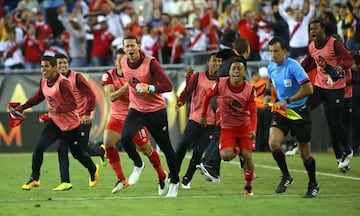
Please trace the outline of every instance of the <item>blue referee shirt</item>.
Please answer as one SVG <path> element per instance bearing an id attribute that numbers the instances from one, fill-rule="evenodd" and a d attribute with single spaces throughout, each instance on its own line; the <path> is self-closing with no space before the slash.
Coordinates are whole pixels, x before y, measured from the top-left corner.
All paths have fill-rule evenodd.
<path id="1" fill-rule="evenodd" d="M 299 91 L 301 85 L 307 82 L 309 82 L 309 78 L 307 74 L 299 63 L 295 60 L 291 58 L 286 58 L 282 65 L 278 66 L 276 63 L 272 62 L 268 64 L 268 70 L 269 76 L 273 84 L 277 90 L 277 100 L 281 101 L 285 100 Z M 285 105 L 289 108 L 294 108 L 302 106 L 307 102 L 307 97 L 304 97 L 303 99 L 296 101 L 290 103 L 290 104 Z"/>

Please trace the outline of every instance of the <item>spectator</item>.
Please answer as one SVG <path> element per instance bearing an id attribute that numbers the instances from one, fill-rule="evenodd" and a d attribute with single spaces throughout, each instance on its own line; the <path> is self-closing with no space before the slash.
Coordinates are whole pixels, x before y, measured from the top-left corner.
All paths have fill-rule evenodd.
<path id="1" fill-rule="evenodd" d="M 236 39 L 240 37 L 237 29 L 237 25 L 238 24 L 234 23 L 230 26 L 232 27 L 222 35 L 221 40 L 219 47 L 221 49 L 231 49 L 233 45 L 233 43 Z"/>
<path id="2" fill-rule="evenodd" d="M 218 20 L 222 30 L 222 32 L 226 32 L 230 29 L 233 22 L 234 24 L 234 20 L 232 18 L 232 12 L 235 8 L 235 4 L 227 4 L 225 8 L 225 10 L 223 10 L 223 5 L 225 0 L 220 0 L 218 4 L 218 12 L 219 16 Z"/>
<path id="3" fill-rule="evenodd" d="M 54 38 L 55 38 L 64 31 L 64 28 L 61 23 L 58 19 L 58 8 L 64 5 L 65 4 L 64 0 L 43 0 L 43 1 L 42 5 L 45 10 L 45 14 L 46 18 L 45 19 L 50 25 L 53 32 L 53 34 Z"/>
<path id="4" fill-rule="evenodd" d="M 360 50 L 360 1 L 355 1 L 357 2 L 352 3 L 352 1 L 347 1 L 346 6 L 347 4 L 347 7 L 351 13 L 354 19 L 351 24 L 351 28 L 353 29 L 353 34 L 351 38 L 350 36 L 346 42 L 346 47 L 351 51 L 355 51 Z"/>
<path id="5" fill-rule="evenodd" d="M 340 3 L 336 3 L 338 4 L 334 4 L 333 10 L 336 18 L 337 26 L 337 32 L 338 34 L 344 42 L 345 44 L 346 38 L 346 30 L 342 28 L 343 22 L 344 22 L 346 17 L 348 14 L 347 10 L 346 9 L 345 5 L 344 5 Z"/>
<path id="6" fill-rule="evenodd" d="M 51 26 L 46 22 L 45 22 L 43 13 L 41 12 L 43 11 L 37 11 L 35 14 L 35 26 L 37 34 L 37 38 L 45 47 L 51 42 L 53 34 L 52 31 Z"/>
<path id="7" fill-rule="evenodd" d="M 9 20 L 5 17 L 0 17 L 0 41 L 5 41 L 7 38 L 6 39 L 7 33 L 10 29 L 10 25 Z"/>
<path id="8" fill-rule="evenodd" d="M 36 38 L 36 30 L 34 26 L 31 26 L 28 30 L 23 40 L 24 54 L 25 69 L 39 69 L 40 67 L 39 63 L 41 59 L 42 55 L 44 51 L 45 50 L 44 45 L 41 41 Z"/>
<path id="9" fill-rule="evenodd" d="M 138 11 L 140 12 L 135 12 L 135 11 L 132 7 L 128 7 L 126 10 L 126 12 L 130 17 L 131 20 L 130 21 L 126 26 L 126 28 L 129 28 L 131 32 L 131 34 L 135 35 L 139 37 L 143 36 L 142 35 L 142 31 L 141 26 L 145 25 L 144 24 L 143 18 L 141 14 L 142 14 L 143 11 L 141 10 Z"/>
<path id="10" fill-rule="evenodd" d="M 183 1 L 181 0 L 172 0 L 167 3 L 167 7 L 162 11 L 166 11 L 169 15 L 174 17 L 175 16 L 179 17 L 179 19 L 182 19 L 183 13 Z"/>
<path id="11" fill-rule="evenodd" d="M 97 24 L 97 12 L 91 12 L 87 17 L 87 21 L 85 25 L 86 35 L 86 52 L 87 64 L 90 65 L 91 65 L 91 58 L 93 43 L 94 35 L 92 31 L 92 27 Z"/>
<path id="12" fill-rule="evenodd" d="M 270 23 L 274 33 L 274 37 L 279 37 L 283 39 L 287 47 L 287 51 L 288 50 L 289 42 L 289 28 L 287 23 L 282 17 L 279 12 L 279 9 L 278 4 L 274 4 L 273 2 L 272 6 Z"/>
<path id="13" fill-rule="evenodd" d="M 259 41 L 259 37 L 257 34 L 257 27 L 258 29 L 255 19 L 255 12 L 249 10 L 244 12 L 242 17 L 239 23 L 238 24 L 238 28 L 240 35 L 242 38 L 246 38 L 249 42 L 251 51 L 250 55 L 248 59 L 250 61 L 256 61 L 261 60 L 259 50 L 260 52 Z"/>
<path id="14" fill-rule="evenodd" d="M 124 27 L 125 27 L 121 21 L 121 18 L 118 12 L 116 11 L 120 10 L 120 11 L 128 5 L 128 3 L 126 2 L 118 6 L 115 5 L 112 1 L 108 0 L 107 0 L 100 5 L 102 6 L 92 8 L 99 11 L 100 11 L 106 15 L 108 25 L 108 29 L 107 31 L 111 33 L 114 37 L 118 37 L 123 36 Z"/>
<path id="15" fill-rule="evenodd" d="M 123 48 L 123 38 L 131 34 L 131 29 L 129 28 L 125 28 L 123 34 L 123 36 L 117 37 L 111 42 L 111 49 L 114 51 L 119 50 L 117 49 Z"/>
<path id="16" fill-rule="evenodd" d="M 268 46 L 269 41 L 273 38 L 274 34 L 273 32 L 270 24 L 266 22 L 262 21 L 258 22 L 258 28 L 257 33 L 259 37 L 259 44 L 261 60 L 269 61 L 271 59 L 269 51 Z"/>
<path id="17" fill-rule="evenodd" d="M 292 16 L 288 14 L 285 10 L 287 5 L 281 4 L 279 6 L 279 13 L 288 24 L 290 36 L 289 37 L 289 49 L 290 57 L 295 59 L 300 57 L 305 56 L 307 50 L 307 46 L 309 42 L 309 38 L 308 34 L 309 30 L 309 24 L 311 20 L 315 13 L 315 8 L 313 5 L 313 0 L 309 0 L 306 4 L 310 5 L 310 11 L 306 14 L 304 13 L 302 7 L 296 7 L 294 10 L 294 15 Z"/>
<path id="18" fill-rule="evenodd" d="M 172 17 L 168 14 L 167 13 L 163 13 L 162 15 L 161 13 L 162 24 L 163 22 L 162 32 L 163 42 L 164 42 L 163 46 L 161 50 L 161 54 L 160 63 L 163 64 L 169 64 L 170 62 L 171 53 L 172 49 L 172 46 L 171 46 L 174 39 L 170 33 L 171 31 L 171 21 Z"/>
<path id="19" fill-rule="evenodd" d="M 319 5 L 319 13 L 318 17 L 324 21 L 325 27 L 325 33 L 326 35 L 330 35 L 337 34 L 337 30 L 336 21 L 335 15 L 328 9 L 328 6 L 326 2 L 321 2 Z"/>
<path id="20" fill-rule="evenodd" d="M 18 2 L 17 7 L 16 9 L 19 10 L 25 9 L 25 8 L 30 11 L 35 10 L 33 11 L 38 11 L 40 10 L 40 6 L 37 0 L 22 0 Z"/>
<path id="21" fill-rule="evenodd" d="M 221 30 L 220 25 L 218 21 L 218 13 L 216 7 L 216 2 L 212 0 L 208 1 L 208 6 L 205 13 L 200 19 L 201 25 L 206 31 L 208 39 L 208 45 L 207 50 L 218 50 L 219 38 L 221 35 Z"/>
<path id="22" fill-rule="evenodd" d="M 66 30 L 70 35 L 69 42 L 69 55 L 71 59 L 70 66 L 72 68 L 79 67 L 83 67 L 87 66 L 86 53 L 86 34 L 84 26 L 84 21 L 81 15 L 77 12 L 73 13 L 71 17 L 66 15 L 65 12 L 66 9 L 64 5 L 61 11 L 59 17 L 59 19 L 62 23 Z M 73 11 L 77 11 L 76 6 Z"/>
<path id="23" fill-rule="evenodd" d="M 153 10 L 154 10 L 153 1 L 151 0 L 135 0 L 137 1 L 133 1 L 133 6 L 135 10 L 135 12 L 139 14 L 140 10 L 142 15 L 144 23 L 149 23 L 152 18 Z"/>
<path id="24" fill-rule="evenodd" d="M 97 17 L 97 22 L 100 26 L 93 26 L 93 30 L 94 36 L 92 51 L 92 66 L 107 66 L 111 63 L 109 63 L 109 59 L 111 59 L 111 43 L 114 39 L 114 37 L 111 33 L 107 32 L 108 26 L 106 17 L 102 15 L 101 15 Z"/>
<path id="25" fill-rule="evenodd" d="M 184 19 L 186 24 L 192 25 L 194 19 L 198 19 L 198 18 L 203 16 L 204 15 L 207 4 L 205 0 L 186 0 L 184 1 L 183 2 L 183 13 Z"/>
<path id="26" fill-rule="evenodd" d="M 164 59 L 166 60 L 162 63 L 168 63 L 172 64 L 176 63 L 180 63 L 182 54 L 183 54 L 184 50 L 183 44 L 182 44 L 184 37 L 185 30 L 179 18 L 179 17 L 174 16 L 176 17 L 172 17 L 170 26 L 169 27 L 164 29 L 164 33 L 166 40 L 167 41 L 163 41 L 167 44 L 163 49 L 163 53 L 162 54 Z"/>
<path id="27" fill-rule="evenodd" d="M 45 50 L 43 54 L 46 55 L 50 56 L 54 56 L 57 54 L 62 54 L 69 58 L 68 55 L 68 42 L 69 36 L 67 32 L 65 30 L 62 34 L 58 35 L 55 39 Z"/>
<path id="28" fill-rule="evenodd" d="M 203 52 L 207 50 L 207 46 L 209 42 L 209 40 L 202 27 L 201 24 L 200 20 L 196 19 L 194 19 L 193 24 L 193 28 L 189 30 L 188 31 L 188 36 L 190 41 L 189 46 L 191 52 L 195 53 L 193 60 L 192 65 L 197 65 L 206 62 L 206 59 L 204 62 L 202 56 L 196 55 L 196 52 Z"/>
<path id="29" fill-rule="evenodd" d="M 144 35 L 141 38 L 141 50 L 146 54 L 154 57 L 157 59 L 159 59 L 158 53 L 160 48 L 162 44 L 161 39 L 161 34 L 160 30 L 156 27 L 152 26 L 149 24 L 143 27 L 143 29 Z"/>
<path id="30" fill-rule="evenodd" d="M 21 69 L 24 68 L 23 61 L 24 63 L 24 57 L 21 49 L 21 45 L 20 44 L 16 42 L 16 34 L 14 28 L 9 28 L 6 34 L 6 38 L 4 41 L 0 41 L 0 67 L 2 63 L 3 65 L 5 70 L 17 69 Z"/>
<path id="31" fill-rule="evenodd" d="M 34 14 L 30 11 L 26 9 L 21 9 L 23 10 L 17 10 L 12 16 L 12 21 L 14 24 L 15 25 L 21 28 L 25 34 L 30 27 L 31 26 L 35 26 L 35 24 L 32 19 Z"/>
<path id="32" fill-rule="evenodd" d="M 152 14 L 152 18 L 149 22 L 149 24 L 151 24 L 153 26 L 163 26 L 163 22 L 161 18 L 161 11 L 158 9 L 154 9 Z"/>

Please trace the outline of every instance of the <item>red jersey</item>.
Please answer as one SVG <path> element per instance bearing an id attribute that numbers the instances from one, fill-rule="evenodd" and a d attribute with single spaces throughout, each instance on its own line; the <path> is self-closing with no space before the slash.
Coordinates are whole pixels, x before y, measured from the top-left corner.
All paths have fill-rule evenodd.
<path id="1" fill-rule="evenodd" d="M 117 119 L 121 120 L 125 120 L 126 116 L 128 115 L 129 105 L 129 92 L 128 90 L 116 100 L 111 103 L 111 116 Z M 117 69 L 111 69 L 104 73 L 102 76 L 101 82 L 102 86 L 109 85 L 113 85 L 115 90 L 119 89 L 125 84 L 126 80 L 124 76 L 122 74 L 122 76 L 117 73 Z"/>
<path id="2" fill-rule="evenodd" d="M 23 40 L 24 54 L 24 58 L 26 63 L 39 63 L 44 50 L 43 44 L 38 40 L 34 38 L 32 38 L 28 35 L 25 35 L 24 39 Z"/>
<path id="3" fill-rule="evenodd" d="M 73 92 L 77 105 L 77 110 L 81 118 L 84 115 L 90 115 L 91 113 L 95 108 L 96 103 L 96 99 L 95 95 L 90 86 L 83 76 L 81 74 L 71 70 L 67 77 L 70 82 L 72 86 Z"/>
<path id="4" fill-rule="evenodd" d="M 180 102 L 185 103 L 186 99 L 190 96 L 191 93 L 192 97 L 192 100 L 190 106 L 190 112 L 189 119 L 190 119 L 198 123 L 200 122 L 202 109 L 203 99 L 205 96 L 207 91 L 213 86 L 216 81 L 216 79 L 210 79 L 206 71 L 202 71 L 195 74 L 190 78 L 189 82 L 184 90 L 181 94 L 179 100 Z M 209 106 L 206 113 L 207 117 L 207 125 L 215 125 L 215 118 L 214 113 L 211 108 L 210 106 Z M 194 82 L 196 84 L 191 84 Z"/>
<path id="5" fill-rule="evenodd" d="M 44 43 L 47 39 L 51 38 L 53 33 L 52 32 L 51 26 L 49 24 L 45 23 L 36 23 L 36 28 L 38 33 L 37 38 L 40 41 Z"/>
<path id="6" fill-rule="evenodd" d="M 109 32 L 105 32 L 105 31 L 101 29 L 97 29 L 92 32 L 94 33 L 93 46 L 91 56 L 94 57 L 104 58 L 108 57 L 108 54 L 110 50 L 111 44 L 115 37 Z"/>
<path id="7" fill-rule="evenodd" d="M 45 97 L 49 108 L 55 108 L 58 112 L 55 114 L 51 114 L 49 111 L 49 116 L 58 127 L 63 131 L 68 131 L 73 129 L 79 126 L 80 124 L 80 118 L 76 109 L 71 110 L 71 111 L 60 113 L 58 111 L 60 106 L 61 108 L 62 104 L 65 104 L 71 102 L 69 101 L 65 101 L 61 93 L 60 87 L 59 87 L 61 82 L 69 82 L 64 76 L 60 75 L 59 76 L 52 87 L 48 86 L 47 81 L 46 79 L 42 79 L 41 82 L 41 86 L 42 92 L 44 96 Z M 75 98 L 72 99 L 75 101 Z M 68 84 L 71 85 L 70 83 Z"/>
<path id="8" fill-rule="evenodd" d="M 239 87 L 235 87 L 231 86 L 229 77 L 224 77 L 219 80 L 207 93 L 206 97 L 205 97 L 202 111 L 202 115 L 205 115 L 210 102 L 210 98 L 218 94 L 217 103 L 218 111 L 220 114 L 220 124 L 221 128 L 226 129 L 236 129 L 238 134 L 244 134 L 248 135 L 251 130 L 256 131 L 257 121 L 256 113 L 255 92 L 254 88 L 251 84 L 246 81 Z M 245 130 L 237 130 L 242 127 Z"/>
<path id="9" fill-rule="evenodd" d="M 133 69 L 128 64 L 128 59 L 125 55 L 120 61 L 123 72 L 130 89 L 129 93 L 130 107 L 141 112 L 145 112 L 146 113 L 151 112 L 155 112 L 166 108 L 165 100 L 161 93 L 157 89 L 155 93 L 141 94 L 137 93 L 135 86 L 139 83 L 145 83 L 151 85 L 157 85 L 159 80 L 154 79 L 154 73 L 163 73 L 163 71 L 150 71 L 150 67 L 151 61 L 157 61 L 154 57 L 146 55 L 141 60 L 141 64 L 137 67 Z M 171 82 L 167 78 L 166 82 Z"/>
<path id="10" fill-rule="evenodd" d="M 259 35 L 258 37 L 257 31 L 254 26 L 250 26 L 246 21 L 245 19 L 241 19 L 238 24 L 238 28 L 239 30 L 240 36 L 247 39 L 249 43 L 251 51 L 258 51 L 260 50 Z"/>
<path id="11" fill-rule="evenodd" d="M 345 88 L 346 83 L 346 79 L 337 79 L 339 80 L 333 82 L 333 85 L 328 84 L 328 75 L 325 71 L 324 68 L 328 65 L 329 65 L 333 68 L 334 68 L 339 65 L 340 61 L 342 61 L 337 55 L 334 46 L 336 39 L 330 36 L 325 45 L 325 46 L 320 49 L 316 48 L 313 40 L 309 45 L 309 53 L 315 61 L 315 62 L 317 66 L 317 74 L 315 78 L 315 82 L 314 85 L 325 89 L 338 89 Z M 347 56 L 348 54 L 351 59 L 351 55 L 347 52 Z M 346 58 L 346 56 L 342 56 L 341 58 Z"/>

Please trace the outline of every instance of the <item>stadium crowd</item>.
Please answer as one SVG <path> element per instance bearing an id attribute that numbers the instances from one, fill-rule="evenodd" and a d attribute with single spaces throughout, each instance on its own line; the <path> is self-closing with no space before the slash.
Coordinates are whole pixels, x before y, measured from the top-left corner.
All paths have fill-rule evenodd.
<path id="1" fill-rule="evenodd" d="M 141 40 L 141 48 L 143 52 L 156 58 L 163 64 L 174 64 L 184 62 L 184 54 L 193 53 L 197 62 L 206 63 L 206 60 L 196 57 L 196 53 L 227 48 L 231 48 L 231 43 L 240 36 L 249 40 L 251 51 L 248 61 L 270 60 L 268 49 L 268 43 L 272 37 L 278 36 L 284 39 L 288 45 L 290 57 L 299 59 L 305 55 L 307 45 L 311 39 L 308 33 L 308 24 L 312 17 L 321 17 L 326 23 L 326 31 L 329 35 L 338 33 L 345 42 L 347 49 L 355 51 L 360 49 L 360 30 L 359 25 L 360 1 L 356 0 L 347 1 L 313 0 L 257 0 L 256 8 L 241 4 L 246 1 L 234 0 L 144 0 L 133 1 L 113 0 L 46 0 L 38 1 L 34 0 L 10 1 L 1 0 L 0 19 L 0 69 L 4 69 L 10 72 L 15 68 L 35 69 L 39 67 L 39 62 L 42 55 L 50 55 L 61 53 L 70 57 L 70 67 L 107 66 L 112 66 L 112 57 L 117 49 L 122 48 L 122 37 L 131 34 L 137 35 Z"/>

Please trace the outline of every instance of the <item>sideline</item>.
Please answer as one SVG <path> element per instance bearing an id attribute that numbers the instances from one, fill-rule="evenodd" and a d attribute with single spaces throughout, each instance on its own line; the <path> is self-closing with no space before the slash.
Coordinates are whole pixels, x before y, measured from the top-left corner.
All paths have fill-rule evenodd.
<path id="1" fill-rule="evenodd" d="M 360 177 L 347 176 L 336 174 L 327 173 L 316 171 L 316 175 L 320 175 L 325 176 L 338 178 L 349 179 L 353 180 L 360 181 Z M 255 162 L 255 166 L 258 167 L 269 169 L 277 170 L 281 170 L 277 167 L 267 165 L 257 164 Z M 301 173 L 305 173 L 306 175 L 306 171 L 304 170 L 293 169 L 289 169 L 289 171 L 294 172 Z M 239 162 L 230 161 L 231 164 L 234 164 L 239 165 Z"/>
<path id="2" fill-rule="evenodd" d="M 146 200 L 157 199 L 170 200 L 174 200 L 174 198 L 168 198 L 161 196 L 111 196 L 107 197 L 69 197 L 45 198 L 41 198 L 19 199 L 0 199 L 0 203 L 20 202 L 29 201 L 37 201 L 35 202 L 44 201 L 49 201 L 47 202 L 56 201 L 78 201 L 101 200 L 132 200 L 137 199 L 141 200 L 145 199 Z M 231 198 L 235 198 L 237 199 L 241 197 L 238 195 L 204 195 L 202 196 L 180 196 L 175 198 L 176 200 L 181 199 L 202 199 L 206 198 L 211 199 L 217 199 L 226 197 Z M 277 198 L 286 197 L 303 197 L 300 195 L 292 195 L 280 194 L 282 195 L 274 194 L 263 194 L 261 195 L 257 195 L 250 198 L 268 198 L 279 197 Z M 321 198 L 328 197 L 326 198 L 345 197 L 360 197 L 360 194 L 321 194 Z M 250 197 L 242 196 L 246 199 Z"/>

